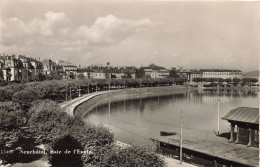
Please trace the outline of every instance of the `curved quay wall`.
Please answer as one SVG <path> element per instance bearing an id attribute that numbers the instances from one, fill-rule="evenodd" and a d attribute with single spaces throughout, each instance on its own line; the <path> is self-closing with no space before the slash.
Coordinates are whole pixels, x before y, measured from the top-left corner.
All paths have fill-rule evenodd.
<path id="1" fill-rule="evenodd" d="M 109 100 L 112 102 L 127 100 L 134 99 L 164 95 L 166 95 L 182 93 L 189 91 L 194 90 L 194 88 L 192 88 L 184 86 L 165 86 L 163 87 L 153 87 L 139 88 L 123 89 L 106 91 L 96 92 L 82 96 L 66 103 L 63 103 L 59 106 L 66 109 L 66 111 L 69 115 L 76 116 L 83 116 L 84 114 L 89 112 L 93 107 L 97 107 L 104 104 L 107 104 Z"/>

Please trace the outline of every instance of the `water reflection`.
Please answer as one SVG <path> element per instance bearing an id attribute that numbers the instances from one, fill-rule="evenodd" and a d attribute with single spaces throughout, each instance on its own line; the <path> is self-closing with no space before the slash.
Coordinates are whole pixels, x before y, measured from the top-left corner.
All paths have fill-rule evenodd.
<path id="1" fill-rule="evenodd" d="M 129 143 L 133 142 L 138 143 L 148 143 L 149 137 L 156 137 L 161 130 L 178 131 L 180 123 L 179 116 L 180 111 L 183 110 L 183 126 L 188 129 L 193 130 L 188 133 L 188 131 L 184 132 L 188 136 L 196 137 L 199 135 L 203 135 L 207 138 L 208 133 L 217 129 L 217 101 L 220 100 L 220 119 L 232 109 L 243 106 L 254 107 L 259 107 L 258 96 L 258 91 L 249 91 L 227 90 L 223 91 L 207 90 L 196 90 L 182 93 L 160 96 L 141 98 L 129 100 L 126 100 L 125 95 L 120 102 L 110 102 L 109 100 L 107 105 L 99 106 L 92 110 L 88 117 L 84 119 L 95 124 L 102 124 L 110 128 L 114 132 L 117 139 L 123 142 Z M 220 120 L 220 132 L 229 132 L 229 125 L 225 120 Z M 203 134 L 199 133 L 201 132 L 206 132 Z"/>

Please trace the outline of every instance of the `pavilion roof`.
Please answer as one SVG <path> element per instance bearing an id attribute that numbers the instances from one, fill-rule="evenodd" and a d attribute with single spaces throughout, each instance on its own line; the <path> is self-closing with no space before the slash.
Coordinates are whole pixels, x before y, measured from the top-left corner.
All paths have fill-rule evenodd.
<path id="1" fill-rule="evenodd" d="M 223 117 L 222 119 L 230 121 L 233 121 L 247 123 L 258 124 L 259 126 L 259 108 L 242 107 L 240 107 L 232 110 Z"/>

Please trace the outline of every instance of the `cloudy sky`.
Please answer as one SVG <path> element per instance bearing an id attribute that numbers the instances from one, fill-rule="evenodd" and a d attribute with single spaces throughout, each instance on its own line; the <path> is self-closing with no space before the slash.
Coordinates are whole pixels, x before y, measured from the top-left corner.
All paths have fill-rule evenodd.
<path id="1" fill-rule="evenodd" d="M 11 54 L 23 54 L 34 57 L 68 60 L 77 65 L 105 64 L 108 60 L 112 66 L 121 65 L 133 65 L 138 67 L 148 65 L 152 63 L 167 67 L 181 66 L 184 68 L 220 68 L 241 69 L 245 71 L 255 70 L 259 68 L 259 39 L 258 35 L 259 27 L 257 26 L 259 17 L 257 2 L 186 2 L 156 1 L 140 1 L 142 0 L 128 1 L 119 0 L 110 2 L 98 0 L 94 2 L 85 0 L 44 0 L 1 0 L 1 20 L 0 24 L 1 28 L 0 52 Z"/>

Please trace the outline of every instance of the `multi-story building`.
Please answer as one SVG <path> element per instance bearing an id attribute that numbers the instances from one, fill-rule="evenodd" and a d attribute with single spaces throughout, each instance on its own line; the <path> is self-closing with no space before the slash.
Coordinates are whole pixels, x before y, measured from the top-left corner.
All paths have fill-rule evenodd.
<path id="1" fill-rule="evenodd" d="M 128 78 L 135 78 L 136 74 L 136 68 L 134 67 L 112 67 L 109 62 L 108 62 L 106 66 L 100 65 L 91 65 L 90 67 L 86 68 L 85 72 L 81 71 L 83 70 L 78 70 L 78 73 L 84 73 L 84 76 L 87 76 L 88 73 L 88 78 L 93 79 L 104 79 L 106 78 L 121 79 L 125 77 Z"/>
<path id="2" fill-rule="evenodd" d="M 72 79 L 76 78 L 77 74 L 77 66 L 72 64 L 72 63 L 61 60 L 57 61 L 56 60 L 56 65 L 55 67 L 59 74 L 62 74 L 62 77 L 65 79 Z"/>
<path id="3" fill-rule="evenodd" d="M 221 69 L 201 69 L 197 71 L 192 71 L 188 73 L 188 79 L 191 83 L 192 82 L 194 78 L 220 78 L 225 79 L 230 78 L 231 80 L 235 78 L 243 79 L 242 78 L 242 71 L 240 70 Z"/>
<path id="4" fill-rule="evenodd" d="M 55 69 L 56 63 L 49 59 L 46 59 L 42 61 L 43 67 L 43 73 L 46 75 L 50 74 L 51 71 L 55 71 Z"/>
<path id="5" fill-rule="evenodd" d="M 202 69 L 200 70 L 203 74 L 202 78 L 221 78 L 225 79 L 229 78 L 233 79 L 234 78 L 240 78 L 241 80 L 242 76 L 242 72 L 241 70 L 237 70 L 221 69 Z"/>
<path id="6" fill-rule="evenodd" d="M 40 78 L 43 73 L 43 64 L 39 61 L 35 59 L 26 57 L 25 55 L 19 55 L 18 58 L 19 59 L 22 61 L 24 68 L 25 72 L 24 79 L 29 80 L 40 80 Z"/>
<path id="7" fill-rule="evenodd" d="M 161 67 L 159 68 L 147 67 L 142 68 L 144 69 L 145 75 L 146 77 L 157 78 L 165 78 L 169 77 L 169 70 L 165 70 L 167 69 Z"/>
<path id="8" fill-rule="evenodd" d="M 105 79 L 106 77 L 106 73 L 101 69 L 96 69 L 94 70 L 86 68 L 84 69 L 78 69 L 77 71 L 77 75 L 78 77 L 81 73 L 85 78 L 92 79 Z"/>
<path id="9" fill-rule="evenodd" d="M 12 55 L 14 56 L 8 56 L 8 55 L 3 57 L 4 61 L 4 67 L 2 68 L 3 74 L 3 76 L 4 80 L 9 81 L 19 81 L 23 80 L 24 76 L 24 69 L 22 61 L 14 57 L 16 56 Z"/>
<path id="10" fill-rule="evenodd" d="M 203 78 L 203 73 L 200 71 L 192 71 L 194 72 L 190 72 L 188 76 L 188 80 L 191 82 L 193 82 L 193 79 L 196 78 Z"/>
<path id="11" fill-rule="evenodd" d="M 63 68 L 64 73 L 63 78 L 68 79 L 74 79 L 76 77 L 77 73 L 77 66 L 75 65 L 64 65 L 62 66 Z"/>
<path id="12" fill-rule="evenodd" d="M 3 77 L 4 80 L 8 81 L 12 81 L 31 80 L 29 81 L 39 80 L 42 73 L 42 68 L 43 70 L 42 64 L 40 61 L 30 58 L 27 57 L 23 55 L 16 56 L 14 55 L 11 56 L 7 55 L 0 55 L 0 67 L 2 71 Z"/>

